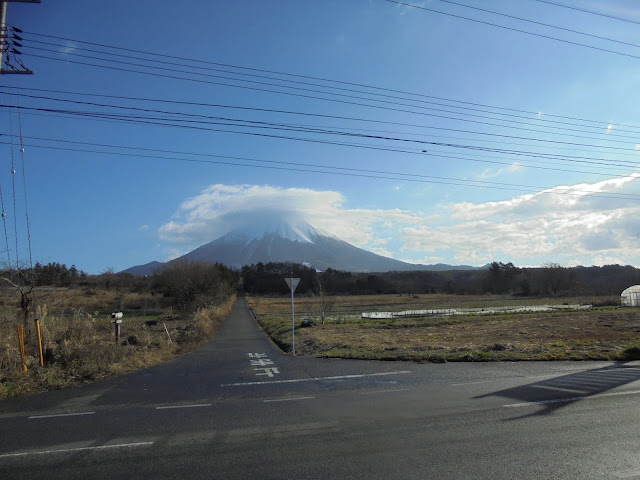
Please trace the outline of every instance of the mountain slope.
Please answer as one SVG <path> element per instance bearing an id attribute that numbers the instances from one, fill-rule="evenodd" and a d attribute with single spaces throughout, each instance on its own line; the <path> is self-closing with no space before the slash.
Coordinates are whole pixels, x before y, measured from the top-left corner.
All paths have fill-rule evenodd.
<path id="1" fill-rule="evenodd" d="M 240 229 L 223 236 L 184 255 L 181 259 L 215 262 L 219 262 L 232 267 L 240 268 L 245 265 L 258 263 L 277 262 L 309 263 L 314 267 L 321 270 L 329 268 L 352 271 L 370 271 L 411 270 L 422 267 L 374 254 L 354 246 L 304 222 L 299 222 L 295 224 L 280 223 L 258 232 Z"/>
<path id="2" fill-rule="evenodd" d="M 172 261 L 188 260 L 221 263 L 229 267 L 236 268 L 257 263 L 280 262 L 307 263 L 319 270 L 332 269 L 357 272 L 380 272 L 384 271 L 474 269 L 467 266 L 454 267 L 442 264 L 434 265 L 421 265 L 408 263 L 375 254 L 357 247 L 303 221 L 292 222 L 282 221 L 270 223 L 255 223 L 243 226 Z M 151 273 L 161 265 L 157 261 L 149 264 L 130 268 L 124 272 L 140 275 Z"/>

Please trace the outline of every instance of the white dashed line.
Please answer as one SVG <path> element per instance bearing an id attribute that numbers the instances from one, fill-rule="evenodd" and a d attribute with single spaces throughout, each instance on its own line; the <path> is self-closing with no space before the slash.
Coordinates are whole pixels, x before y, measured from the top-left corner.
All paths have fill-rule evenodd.
<path id="1" fill-rule="evenodd" d="M 451 384 L 450 386 L 454 387 L 470 385 L 482 384 L 487 383 L 491 383 L 497 381 L 495 380 L 487 380 L 483 381 L 478 381 L 462 383 Z"/>
<path id="2" fill-rule="evenodd" d="M 62 414 L 57 414 L 39 415 L 27 417 L 30 419 L 37 419 L 54 418 L 63 417 L 80 416 L 91 415 L 95 414 L 95 410 L 90 412 L 66 413 Z"/>
<path id="3" fill-rule="evenodd" d="M 128 448 L 152 445 L 155 442 L 138 442 L 134 443 L 120 444 L 110 445 L 106 445 L 90 447 L 84 447 L 65 449 L 58 449 L 37 451 L 21 452 L 16 453 L 0 454 L 0 458 L 22 457 L 32 455 L 41 455 L 63 453 L 70 453 L 83 451 L 100 450 L 123 448 Z"/>
<path id="4" fill-rule="evenodd" d="M 211 403 L 207 403 L 205 404 L 188 404 L 176 405 L 160 406 L 156 407 L 156 410 L 172 409 L 187 408 L 209 407 L 213 405 Z"/>
<path id="5" fill-rule="evenodd" d="M 248 386 L 259 385 L 292 383 L 307 382 L 314 382 L 326 380 L 334 380 L 351 379 L 369 377 L 393 375 L 406 374 L 411 373 L 411 371 L 392 371 L 390 372 L 383 372 L 368 374 L 357 374 L 336 376 L 316 377 L 297 379 L 267 381 L 249 382 L 243 382 L 226 384 L 222 384 L 223 387 L 234 386 Z"/>
<path id="6" fill-rule="evenodd" d="M 308 396 L 306 397 L 295 397 L 289 398 L 269 399 L 263 400 L 263 403 L 284 402 L 291 401 L 305 400 L 309 399 L 313 399 L 317 398 L 313 396 Z"/>
<path id="7" fill-rule="evenodd" d="M 358 392 L 362 395 L 375 394 L 379 393 L 383 393 L 402 392 L 411 390 L 406 388 L 404 389 L 396 389 L 376 390 L 374 391 Z"/>

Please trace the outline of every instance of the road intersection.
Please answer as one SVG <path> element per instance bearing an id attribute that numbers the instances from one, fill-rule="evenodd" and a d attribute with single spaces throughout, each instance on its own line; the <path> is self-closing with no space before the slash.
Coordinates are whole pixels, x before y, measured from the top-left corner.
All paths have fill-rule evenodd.
<path id="1" fill-rule="evenodd" d="M 0 402 L 0 478 L 31 478 L 45 474 L 49 478 L 473 478 L 640 478 L 640 440 L 637 435 L 640 367 L 637 363 L 583 362 L 463 363 L 427 364 L 290 357 L 273 345 L 258 328 L 242 296 L 216 336 L 197 351 L 167 363 L 94 384 Z"/>

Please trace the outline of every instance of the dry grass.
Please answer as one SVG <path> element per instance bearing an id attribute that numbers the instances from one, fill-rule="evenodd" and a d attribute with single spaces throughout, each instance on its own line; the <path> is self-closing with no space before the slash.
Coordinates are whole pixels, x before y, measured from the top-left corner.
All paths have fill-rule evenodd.
<path id="1" fill-rule="evenodd" d="M 487 307 L 491 306 L 576 303 L 589 301 L 589 299 L 522 299 L 503 297 L 463 297 L 439 295 L 421 295 L 419 299 L 386 295 L 363 297 L 337 297 L 335 311 L 327 323 L 307 328 L 296 328 L 296 351 L 302 354 L 328 357 L 430 361 L 452 361 L 598 359 L 609 360 L 628 359 L 640 355 L 640 312 L 636 309 L 609 307 L 596 308 L 589 311 L 565 311 L 546 313 L 518 313 L 384 320 L 363 320 L 360 316 L 361 311 L 380 310 L 389 311 L 409 309 L 453 307 Z M 253 311 L 265 330 L 285 351 L 291 348 L 290 298 L 250 297 L 249 301 Z M 296 298 L 297 325 L 305 317 L 317 318 L 312 298 Z M 590 299 L 593 304 L 609 304 L 615 300 L 608 298 Z"/>
<path id="2" fill-rule="evenodd" d="M 36 292 L 38 301 L 32 318 L 40 318 L 46 366 L 39 366 L 35 329 L 32 321 L 24 327 L 28 373 L 22 371 L 16 331 L 19 317 L 13 291 L 0 291 L 1 316 L 0 321 L 0 398 L 26 393 L 64 387 L 94 380 L 159 363 L 191 350 L 211 336 L 230 312 L 235 296 L 226 300 L 222 305 L 201 308 L 194 314 L 176 317 L 170 308 L 162 308 L 158 298 L 150 295 L 111 292 L 95 290 L 51 290 Z M 122 305 L 124 314 L 119 345 L 115 345 L 115 330 L 109 314 L 118 304 Z"/>

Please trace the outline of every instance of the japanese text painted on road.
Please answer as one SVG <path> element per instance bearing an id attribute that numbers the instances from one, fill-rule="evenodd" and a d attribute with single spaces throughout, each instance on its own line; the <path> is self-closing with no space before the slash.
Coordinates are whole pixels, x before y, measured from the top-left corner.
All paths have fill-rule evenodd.
<path id="1" fill-rule="evenodd" d="M 247 353 L 250 358 L 251 366 L 253 366 L 257 376 L 263 376 L 274 377 L 275 375 L 280 373 L 277 367 L 275 366 L 273 361 L 268 358 L 266 353 Z"/>

